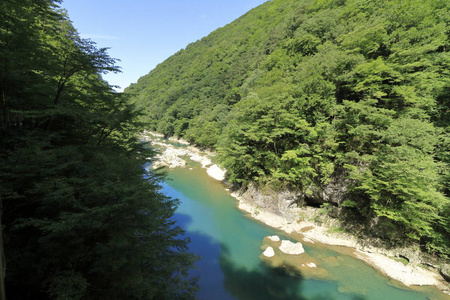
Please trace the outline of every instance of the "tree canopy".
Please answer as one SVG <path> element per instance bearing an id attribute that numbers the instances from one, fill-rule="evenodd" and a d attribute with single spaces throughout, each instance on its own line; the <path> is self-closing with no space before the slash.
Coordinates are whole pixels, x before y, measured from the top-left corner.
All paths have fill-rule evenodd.
<path id="1" fill-rule="evenodd" d="M 350 0 L 337 1 L 319 0 L 300 1 L 290 0 L 271 0 L 254 9 L 230 24 L 179 51 L 126 90 L 136 105 L 143 108 L 150 128 L 169 136 L 180 136 L 195 144 L 217 150 L 223 166 L 227 168 L 230 181 L 245 185 L 251 182 L 261 185 L 298 190 L 308 199 L 335 183 L 345 183 L 345 193 L 341 199 L 332 203 L 341 213 L 358 220 L 371 232 L 395 243 L 414 243 L 426 251 L 448 257 L 450 253 L 449 187 L 449 63 L 450 9 L 448 1 L 424 0 L 384 0 L 380 1 Z"/>
<path id="2" fill-rule="evenodd" d="M 92 41 L 80 38 L 64 11 L 59 9 L 57 0 L 9 0 L 0 2 L 0 146 L 0 200 L 2 204 L 2 222 L 6 268 L 6 293 L 8 299 L 175 299 L 193 298 L 196 286 L 195 281 L 189 278 L 188 272 L 196 258 L 187 251 L 187 240 L 172 218 L 178 202 L 160 193 L 160 184 L 165 175 L 146 170 L 143 166 L 154 154 L 137 139 L 143 125 L 138 121 L 139 113 L 126 95 L 117 92 L 101 78 L 102 73 L 119 71 L 115 60 L 109 57 L 106 49 L 99 49 Z"/>

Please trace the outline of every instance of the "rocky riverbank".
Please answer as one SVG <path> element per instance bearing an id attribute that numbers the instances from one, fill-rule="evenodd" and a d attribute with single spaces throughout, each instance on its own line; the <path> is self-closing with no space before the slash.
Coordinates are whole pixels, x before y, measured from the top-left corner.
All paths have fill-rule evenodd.
<path id="1" fill-rule="evenodd" d="M 152 164 L 152 169 L 157 169 L 164 166 L 169 168 L 184 167 L 188 166 L 187 159 L 200 163 L 206 170 L 208 175 L 217 180 L 222 181 L 225 179 L 225 170 L 221 169 L 218 165 L 213 163 L 210 157 L 215 155 L 213 152 L 201 150 L 195 147 L 189 145 L 187 141 L 176 139 L 168 139 L 172 142 L 185 145 L 187 146 L 182 148 L 174 146 L 169 143 L 162 141 L 163 136 L 159 134 L 147 131 L 146 131 L 141 135 L 141 140 L 149 142 L 156 148 L 159 150 L 159 154 L 157 154 Z"/>
<path id="2" fill-rule="evenodd" d="M 408 286 L 421 286 L 428 285 L 435 286 L 445 293 L 450 295 L 450 289 L 449 285 L 439 273 L 437 270 L 428 270 L 418 266 L 421 263 L 420 258 L 416 257 L 406 265 L 395 259 L 401 257 L 406 257 L 407 253 L 411 253 L 411 249 L 396 249 L 388 250 L 376 247 L 366 243 L 347 233 L 334 232 L 332 228 L 339 226 L 330 219 L 327 225 L 320 225 L 313 220 L 324 214 L 319 209 L 310 207 L 299 208 L 292 204 L 291 197 L 288 192 L 270 196 L 262 193 L 253 187 L 251 187 L 244 192 L 236 192 L 231 195 L 238 200 L 238 208 L 246 212 L 253 218 L 269 226 L 282 230 L 292 237 L 302 242 L 319 243 L 330 245 L 350 247 L 354 249 L 354 256 L 371 265 L 387 276 Z M 265 203 L 270 198 L 270 204 Z M 414 253 L 417 256 L 420 254 Z"/>
<path id="3" fill-rule="evenodd" d="M 338 228 L 340 224 L 334 224 L 332 220 L 320 225 L 316 220 L 323 214 L 318 208 L 308 207 L 298 207 L 294 204 L 296 196 L 289 191 L 273 193 L 263 193 L 254 186 L 250 186 L 246 189 L 230 194 L 238 200 L 238 208 L 248 213 L 253 218 L 269 226 L 282 230 L 294 238 L 302 242 L 318 243 L 349 247 L 354 249 L 354 256 L 371 265 L 387 276 L 408 286 L 434 285 L 445 293 L 450 295 L 450 287 L 437 270 L 428 270 L 418 266 L 421 262 L 419 253 L 406 265 L 394 259 L 401 257 L 408 257 L 411 251 L 403 249 L 388 250 L 372 246 L 347 233 L 334 232 L 332 228 Z M 186 145 L 186 147 L 176 147 L 162 140 L 162 136 L 146 131 L 141 138 L 146 141 L 150 141 L 160 151 L 153 163 L 153 168 L 164 166 L 171 168 L 180 167 L 186 167 L 188 159 L 200 163 L 210 176 L 219 181 L 224 181 L 226 172 L 213 162 L 210 158 L 214 153 L 198 149 L 181 140 L 172 140 L 172 142 Z M 278 265 L 278 261 L 262 255 L 262 259 L 273 265 Z M 272 253 L 268 246 L 265 250 Z"/>

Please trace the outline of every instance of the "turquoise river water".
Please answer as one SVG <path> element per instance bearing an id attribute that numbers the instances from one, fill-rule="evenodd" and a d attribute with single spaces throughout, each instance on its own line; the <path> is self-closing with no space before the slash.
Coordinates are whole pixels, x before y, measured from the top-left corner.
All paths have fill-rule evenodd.
<path id="1" fill-rule="evenodd" d="M 434 288 L 422 287 L 413 290 L 387 278 L 368 265 L 352 256 L 349 248 L 303 243 L 306 252 L 318 262 L 318 266 L 327 270 L 334 280 L 322 280 L 300 276 L 291 276 L 282 270 L 272 268 L 264 264 L 259 257 L 262 253 L 261 244 L 264 237 L 276 234 L 283 238 L 288 239 L 283 233 L 247 217 L 245 213 L 236 208 L 236 199 L 232 198 L 224 185 L 208 176 L 204 170 L 195 163 L 187 167 L 168 170 L 168 178 L 163 185 L 163 192 L 170 197 L 178 198 L 181 202 L 175 216 L 180 226 L 184 228 L 191 241 L 189 250 L 202 257 L 196 264 L 198 269 L 193 269 L 192 273 L 199 276 L 199 291 L 196 298 L 205 300 L 240 299 L 252 300 L 285 299 L 295 300 L 304 299 L 317 300 L 321 299 L 382 300 L 393 299 L 397 300 L 448 299 Z"/>

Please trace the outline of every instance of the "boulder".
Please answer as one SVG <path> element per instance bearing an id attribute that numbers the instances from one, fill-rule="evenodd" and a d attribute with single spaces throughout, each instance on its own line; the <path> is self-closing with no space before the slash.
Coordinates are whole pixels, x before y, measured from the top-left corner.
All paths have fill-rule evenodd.
<path id="1" fill-rule="evenodd" d="M 274 249 L 272 247 L 268 247 L 263 253 L 264 256 L 267 257 L 273 257 L 275 254 Z"/>
<path id="2" fill-rule="evenodd" d="M 274 236 L 270 236 L 267 238 L 271 241 L 275 242 L 279 242 L 280 240 L 279 236 L 275 235 Z"/>
<path id="3" fill-rule="evenodd" d="M 303 248 L 302 244 L 299 242 L 295 243 L 291 243 L 293 242 L 287 240 L 283 240 L 280 247 L 279 248 L 283 253 L 293 255 L 298 255 L 304 253 L 305 251 Z"/>
<path id="4" fill-rule="evenodd" d="M 219 166 L 215 164 L 213 165 L 207 169 L 207 174 L 211 177 L 217 180 L 222 181 L 225 179 L 225 174 L 226 172 L 219 167 Z"/>

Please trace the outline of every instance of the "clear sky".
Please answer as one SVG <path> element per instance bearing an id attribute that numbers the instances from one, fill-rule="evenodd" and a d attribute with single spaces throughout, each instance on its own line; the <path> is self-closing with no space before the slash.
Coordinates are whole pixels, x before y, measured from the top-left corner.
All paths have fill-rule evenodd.
<path id="1" fill-rule="evenodd" d="M 123 89 L 131 83 L 136 82 L 138 78 L 149 73 L 154 67 L 179 50 L 207 35 L 214 30 L 231 22 L 251 9 L 265 2 L 267 0 L 63 0 L 61 7 L 68 10 L 69 16 L 82 38 L 89 38 L 96 42 L 99 47 L 110 47 L 109 56 L 122 60 L 118 63 L 122 68 L 122 74 L 108 74 L 103 77 L 112 85 L 118 85 Z"/>

